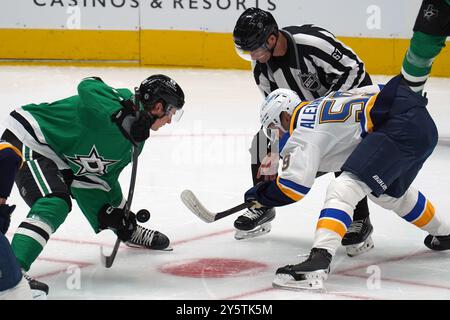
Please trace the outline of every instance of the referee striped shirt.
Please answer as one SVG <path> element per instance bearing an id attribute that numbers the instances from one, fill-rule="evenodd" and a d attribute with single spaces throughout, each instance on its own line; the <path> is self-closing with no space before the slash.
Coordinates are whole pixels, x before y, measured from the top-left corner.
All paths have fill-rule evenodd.
<path id="1" fill-rule="evenodd" d="M 335 38 L 333 34 L 322 28 L 312 25 L 288 26 L 280 30 L 287 39 L 287 53 L 281 57 L 272 56 L 268 62 L 264 64 L 252 60 L 253 73 L 257 84 L 262 93 L 266 96 L 275 89 L 282 88 L 290 89 L 296 92 L 302 100 L 313 100 L 325 95 L 331 91 L 345 91 L 357 87 L 371 84 L 370 76 L 365 72 L 364 64 L 354 51 Z"/>

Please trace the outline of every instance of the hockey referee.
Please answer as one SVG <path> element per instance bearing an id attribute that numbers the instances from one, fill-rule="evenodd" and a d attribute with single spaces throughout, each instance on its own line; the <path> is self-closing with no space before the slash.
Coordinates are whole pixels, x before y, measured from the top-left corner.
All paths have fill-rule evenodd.
<path id="1" fill-rule="evenodd" d="M 252 62 L 252 67 L 255 80 L 258 87 L 265 96 L 276 89 L 285 88 L 295 91 L 302 100 L 313 100 L 326 95 L 332 91 L 344 91 L 372 84 L 371 78 L 365 70 L 364 64 L 354 51 L 335 38 L 331 32 L 314 25 L 291 26 L 279 29 L 277 23 L 271 13 L 257 8 L 249 8 L 243 12 L 236 22 L 233 34 L 236 50 L 241 57 Z M 342 241 L 350 257 L 373 248 L 373 244 L 370 236 L 373 230 L 369 217 L 367 198 L 363 198 L 354 211 L 354 220 Z M 251 208 L 245 213 L 238 217 L 234 224 L 236 229 L 235 239 L 243 239 L 258 236 L 270 231 L 270 223 L 275 217 L 275 208 Z M 270 145 L 261 129 L 254 137 L 250 151 L 252 155 L 252 171 L 253 183 L 256 184 L 264 179 L 259 170 L 264 157 L 270 153 Z"/>

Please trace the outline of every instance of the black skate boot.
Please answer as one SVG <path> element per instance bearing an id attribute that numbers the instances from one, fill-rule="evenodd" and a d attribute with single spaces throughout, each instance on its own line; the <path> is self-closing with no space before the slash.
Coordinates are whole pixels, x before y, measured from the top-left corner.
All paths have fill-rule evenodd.
<path id="1" fill-rule="evenodd" d="M 373 229 L 369 217 L 367 217 L 362 220 L 354 220 L 349 227 L 341 242 L 345 248 L 348 256 L 353 257 L 366 252 L 373 248 L 374 246 L 371 236 Z"/>
<path id="2" fill-rule="evenodd" d="M 262 208 L 250 208 L 242 215 L 237 218 L 234 223 L 234 227 L 236 228 L 235 239 L 239 240 L 257 237 L 270 232 L 271 228 L 271 222 L 275 217 L 275 208 Z"/>
<path id="3" fill-rule="evenodd" d="M 48 285 L 42 282 L 38 281 L 30 276 L 23 270 L 22 271 L 23 277 L 27 280 L 31 290 L 33 299 L 38 300 L 46 300 L 48 295 L 49 289 Z"/>
<path id="4" fill-rule="evenodd" d="M 170 241 L 167 236 L 160 232 L 153 230 L 147 229 L 139 225 L 138 224 L 136 229 L 133 233 L 130 239 L 126 243 L 127 246 L 138 248 L 145 248 L 155 250 L 160 250 L 169 251 L 174 250 L 170 246 Z"/>
<path id="5" fill-rule="evenodd" d="M 429 249 L 439 251 L 449 250 L 450 248 L 450 235 L 444 236 L 435 236 L 429 235 L 425 238 L 424 243 Z"/>
<path id="6" fill-rule="evenodd" d="M 332 258 L 331 254 L 325 249 L 317 248 L 313 248 L 310 253 L 309 257 L 304 261 L 296 265 L 288 265 L 277 269 L 276 273 L 276 277 L 273 282 L 273 287 L 291 290 L 323 290 L 324 288 L 323 283 L 327 278 L 330 271 L 330 265 Z"/>

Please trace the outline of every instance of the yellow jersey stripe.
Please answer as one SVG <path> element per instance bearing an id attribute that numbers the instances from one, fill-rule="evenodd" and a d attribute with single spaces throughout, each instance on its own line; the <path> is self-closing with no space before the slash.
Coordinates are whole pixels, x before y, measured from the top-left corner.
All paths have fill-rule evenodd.
<path id="1" fill-rule="evenodd" d="M 371 133 L 373 130 L 373 122 L 370 116 L 370 113 L 373 107 L 375 102 L 378 95 L 378 93 L 371 97 L 370 97 L 364 110 L 365 119 L 366 123 L 365 124 L 365 128 L 366 132 Z"/>
<path id="2" fill-rule="evenodd" d="M 342 239 L 346 233 L 347 229 L 343 223 L 333 219 L 323 218 L 319 220 L 317 224 L 316 229 L 321 229 L 321 228 L 329 230 L 334 232 L 338 234 Z"/>
<path id="3" fill-rule="evenodd" d="M 280 177 L 277 177 L 276 182 L 277 185 L 281 192 L 287 196 L 291 199 L 295 201 L 297 201 L 301 200 L 304 196 L 299 194 L 293 190 L 283 185 L 279 182 Z"/>
<path id="4" fill-rule="evenodd" d="M 294 129 L 295 123 L 297 116 L 297 115 L 301 109 L 301 108 L 310 103 L 310 101 L 303 101 L 295 108 L 292 115 L 290 125 L 289 132 L 291 135 Z"/>
<path id="5" fill-rule="evenodd" d="M 420 228 L 421 228 L 426 225 L 433 219 L 435 212 L 434 206 L 432 205 L 430 201 L 427 200 L 426 206 L 423 213 L 422 213 L 420 217 L 413 222 L 413 224 Z"/>
<path id="6" fill-rule="evenodd" d="M 0 150 L 2 150 L 8 148 L 12 149 L 22 160 L 22 155 L 21 151 L 14 146 L 8 143 L 6 143 L 2 142 L 1 144 L 0 142 Z"/>

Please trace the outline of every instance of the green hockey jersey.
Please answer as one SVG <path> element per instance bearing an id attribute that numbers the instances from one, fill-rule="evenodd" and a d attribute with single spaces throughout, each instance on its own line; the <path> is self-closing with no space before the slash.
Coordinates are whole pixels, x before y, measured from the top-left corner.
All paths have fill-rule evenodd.
<path id="1" fill-rule="evenodd" d="M 118 179 L 121 172 L 131 161 L 132 143 L 123 136 L 116 124 L 112 122 L 111 116 L 122 107 L 119 101 L 129 99 L 133 93 L 127 89 L 115 89 L 107 85 L 97 78 L 85 78 L 78 86 L 78 95 L 51 103 L 33 104 L 26 105 L 12 112 L 9 118 L 7 128 L 15 134 L 23 143 L 31 149 L 54 161 L 60 170 L 70 168 L 75 177 L 71 187 L 71 191 L 74 198 L 94 229 L 98 231 L 97 213 L 102 206 L 107 203 L 117 206 L 124 205 L 125 201 Z M 138 147 L 141 153 L 144 143 L 140 143 Z"/>

